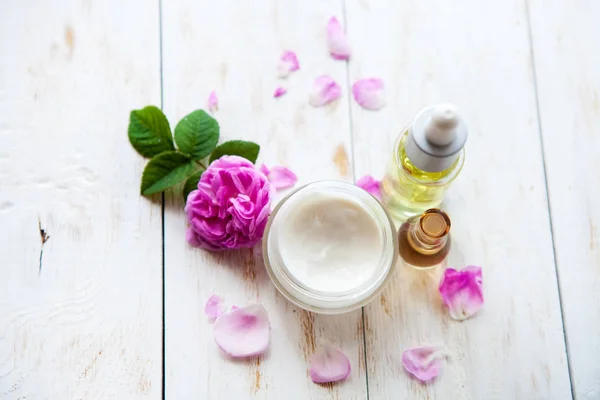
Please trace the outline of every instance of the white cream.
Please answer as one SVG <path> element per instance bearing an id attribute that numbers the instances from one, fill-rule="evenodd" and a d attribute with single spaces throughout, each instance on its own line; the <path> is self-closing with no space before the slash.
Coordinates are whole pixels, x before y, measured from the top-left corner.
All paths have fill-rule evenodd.
<path id="1" fill-rule="evenodd" d="M 395 227 L 379 201 L 355 185 L 337 181 L 318 181 L 301 187 L 280 201 L 271 214 L 266 228 L 262 247 L 266 270 L 274 285 L 285 298 L 300 307 L 313 312 L 328 314 L 339 314 L 357 309 L 375 298 L 393 273 L 398 253 L 398 241 Z"/>
<path id="2" fill-rule="evenodd" d="M 278 232 L 277 244 L 283 262 L 291 275 L 303 286 L 312 290 L 331 294 L 347 292 L 354 290 L 370 280 L 378 269 L 384 248 L 382 234 L 374 215 L 357 199 L 343 192 L 328 192 L 326 193 L 313 193 L 309 196 L 299 196 L 291 201 Z"/>

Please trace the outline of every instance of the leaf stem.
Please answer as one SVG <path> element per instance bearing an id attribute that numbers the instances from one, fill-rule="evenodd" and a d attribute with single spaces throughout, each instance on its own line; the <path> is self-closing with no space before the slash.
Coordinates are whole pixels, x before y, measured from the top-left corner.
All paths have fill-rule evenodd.
<path id="1" fill-rule="evenodd" d="M 203 163 L 199 161 L 197 161 L 195 162 L 205 170 L 207 169 L 207 166 Z"/>

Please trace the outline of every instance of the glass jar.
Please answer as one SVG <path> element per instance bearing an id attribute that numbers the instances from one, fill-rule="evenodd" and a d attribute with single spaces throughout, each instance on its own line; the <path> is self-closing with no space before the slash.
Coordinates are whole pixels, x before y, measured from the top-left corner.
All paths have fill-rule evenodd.
<path id="1" fill-rule="evenodd" d="M 338 314 L 348 312 L 362 307 L 378 295 L 392 274 L 398 258 L 398 239 L 396 230 L 393 222 L 379 201 L 363 190 L 352 184 L 336 181 L 319 181 L 302 186 L 281 200 L 270 216 L 262 242 L 263 256 L 268 275 L 281 294 L 294 304 L 306 310 L 324 314 Z M 331 288 L 326 281 L 318 287 L 309 283 L 301 277 L 299 265 L 304 267 L 312 255 L 310 251 L 299 253 L 298 248 L 294 249 L 294 256 L 301 254 L 301 259 L 289 256 L 285 248 L 290 242 L 283 239 L 298 218 L 307 219 L 302 213 L 302 207 L 320 207 L 321 201 L 328 198 L 337 201 L 348 202 L 354 207 L 360 208 L 360 217 L 347 219 L 351 223 L 365 217 L 378 236 L 379 249 L 374 251 L 378 260 L 375 264 L 368 265 L 369 273 L 359 278 L 353 287 L 341 288 L 336 279 L 336 273 L 341 271 L 331 271 L 320 275 L 331 280 Z M 319 236 L 319 241 L 310 244 L 324 251 L 337 245 L 336 254 L 344 253 L 344 243 L 348 244 L 348 257 L 352 249 L 352 240 L 345 242 L 346 237 L 352 239 L 355 226 L 350 225 L 348 229 L 341 230 L 338 239 L 335 234 L 328 236 Z M 314 225 L 329 223 L 320 221 L 316 215 Z M 307 226 L 312 227 L 313 222 L 309 220 Z M 308 235 L 313 234 L 309 228 Z M 340 243 L 340 237 L 345 238 Z"/>

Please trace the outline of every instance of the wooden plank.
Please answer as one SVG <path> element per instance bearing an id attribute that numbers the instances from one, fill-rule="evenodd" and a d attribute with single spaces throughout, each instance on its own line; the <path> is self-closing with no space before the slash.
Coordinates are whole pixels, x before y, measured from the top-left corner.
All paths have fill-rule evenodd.
<path id="1" fill-rule="evenodd" d="M 215 114 L 221 126 L 222 140 L 237 139 L 253 140 L 262 145 L 259 162 L 289 166 L 299 177 L 299 184 L 321 179 L 352 179 L 349 157 L 351 151 L 347 97 L 325 108 L 312 108 L 308 103 L 308 95 L 315 77 L 330 73 L 342 86 L 346 81 L 346 65 L 329 58 L 325 42 L 325 27 L 330 15 L 342 15 L 341 2 L 306 3 L 290 1 L 251 2 L 178 0 L 163 3 L 164 73 L 165 109 L 172 123 L 193 110 L 204 107 L 210 91 L 215 90 L 220 100 L 220 110 Z M 173 398 L 248 398 L 366 398 L 361 310 L 338 317 L 316 316 L 294 307 L 278 294 L 267 276 L 259 250 L 214 254 L 189 247 L 185 241 L 186 223 L 180 194 L 167 201 L 165 234 L 166 244 L 166 398 Z M 272 335 L 270 351 L 265 357 L 244 362 L 226 360 L 214 343 L 211 326 L 204 315 L 204 303 L 214 293 L 223 296 L 229 304 L 245 305 L 260 301 L 266 308 L 271 319 Z M 325 386 L 312 384 L 308 375 L 309 359 L 319 338 L 329 339 L 345 351 L 354 367 L 351 377 L 341 385 Z M 279 57 L 285 48 L 296 51 L 302 68 L 285 82 L 277 82 L 275 70 Z M 281 83 L 290 91 L 278 100 L 272 97 L 275 87 Z"/>
<path id="2" fill-rule="evenodd" d="M 444 206 L 453 220 L 453 249 L 446 265 L 461 268 L 467 264 L 483 266 L 486 303 L 479 315 L 463 323 L 452 320 L 442 306 L 437 289 L 440 274 L 426 274 L 401 267 L 381 298 L 366 308 L 366 336 L 370 398 L 511 399 L 570 399 L 570 387 L 553 256 L 541 151 L 538 133 L 526 14 L 523 2 L 514 0 L 497 2 L 463 1 L 459 4 L 441 1 L 347 1 L 348 34 L 355 50 L 350 65 L 350 80 L 372 76 L 383 78 L 387 85 L 387 107 L 380 112 L 366 112 L 353 103 L 351 111 L 357 176 L 369 173 L 381 178 L 385 166 L 382 161 L 391 159 L 391 144 L 400 131 L 424 105 L 451 101 L 461 108 L 470 126 L 466 165 L 450 191 Z M 409 378 L 403 371 L 400 361 L 402 349 L 423 344 L 443 345 L 452 356 L 443 373 L 434 383 L 423 385 Z"/>
<path id="3" fill-rule="evenodd" d="M 143 1 L 54 1 L 24 1 L 4 3 L 0 17 L 0 161 L 0 293 L 0 399 L 161 398 L 161 368 L 162 280 L 160 207 L 139 196 L 139 182 L 144 163 L 127 141 L 128 110 L 160 101 L 158 8 Z M 43 244 L 42 229 L 48 240 Z"/>
<path id="4" fill-rule="evenodd" d="M 588 1 L 578 2 L 563 1 L 547 2 L 534 1 L 529 3 L 534 56 L 538 89 L 541 130 L 543 138 L 555 246 L 575 398 L 582 400 L 600 399 L 600 366 L 597 361 L 600 356 L 600 209 L 600 160 L 597 155 L 600 149 L 600 27 L 597 21 L 600 14 L 600 3 Z"/>

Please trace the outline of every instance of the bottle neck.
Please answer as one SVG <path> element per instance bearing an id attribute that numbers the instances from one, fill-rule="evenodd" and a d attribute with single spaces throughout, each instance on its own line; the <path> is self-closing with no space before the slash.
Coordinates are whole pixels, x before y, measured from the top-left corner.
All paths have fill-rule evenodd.
<path id="1" fill-rule="evenodd" d="M 411 222 L 408 233 L 407 238 L 410 245 L 415 251 L 425 255 L 433 255 L 443 249 L 447 242 L 451 224 L 449 217 L 445 212 L 439 209 L 431 209 L 424 212 L 421 216 L 417 217 Z"/>

